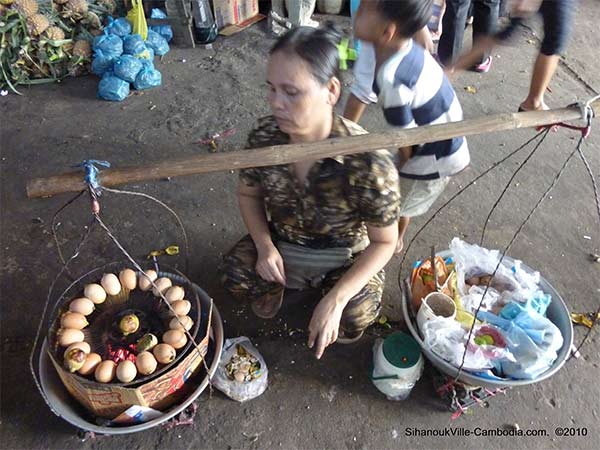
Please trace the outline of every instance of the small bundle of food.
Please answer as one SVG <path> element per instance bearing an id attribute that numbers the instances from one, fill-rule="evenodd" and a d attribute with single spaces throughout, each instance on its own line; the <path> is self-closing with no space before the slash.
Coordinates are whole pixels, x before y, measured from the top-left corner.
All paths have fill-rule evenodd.
<path id="1" fill-rule="evenodd" d="M 236 343 L 236 350 L 229 361 L 226 365 L 226 373 L 230 379 L 240 383 L 252 381 L 260 376 L 261 365 L 259 360 L 245 349 L 242 345 Z"/>

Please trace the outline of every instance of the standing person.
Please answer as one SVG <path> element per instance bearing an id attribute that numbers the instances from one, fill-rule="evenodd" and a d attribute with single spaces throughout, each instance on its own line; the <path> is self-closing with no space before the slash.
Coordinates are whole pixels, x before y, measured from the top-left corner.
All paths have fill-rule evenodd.
<path id="1" fill-rule="evenodd" d="M 537 12 L 541 15 L 544 25 L 544 35 L 538 55 L 534 64 L 528 96 L 519 104 L 519 111 L 540 110 L 548 109 L 544 99 L 544 95 L 557 68 L 561 53 L 565 50 L 571 31 L 576 5 L 575 0 L 517 0 L 513 6 L 511 13 L 511 22 L 509 26 L 494 36 L 483 39 L 469 52 L 459 58 L 454 66 L 448 67 L 448 72 L 467 69 L 484 54 L 490 51 L 497 44 L 507 41 L 513 36 L 516 29 L 531 15 Z"/>
<path id="2" fill-rule="evenodd" d="M 357 38 L 373 43 L 376 59 L 376 73 L 374 87 L 388 124 L 406 128 L 463 120 L 462 109 L 455 92 L 442 69 L 432 56 L 420 46 L 415 45 L 411 36 L 425 25 L 430 18 L 432 0 L 363 0 L 358 11 L 355 24 Z M 468 166 L 470 158 L 466 138 L 461 137 L 452 139 L 399 149 L 399 167 L 402 197 L 397 252 L 402 250 L 404 235 L 411 218 L 426 213 L 448 184 L 450 177 L 458 173 Z"/>
<path id="3" fill-rule="evenodd" d="M 472 3 L 473 19 L 472 31 L 474 44 L 483 37 L 493 35 L 496 31 L 499 12 L 500 0 L 446 0 L 446 10 L 442 22 L 443 29 L 438 46 L 438 54 L 440 61 L 443 65 L 450 65 L 454 63 L 457 57 L 461 54 L 464 36 L 465 26 L 469 13 L 469 8 Z M 492 62 L 492 57 L 489 53 L 485 53 L 469 68 L 484 74 L 490 70 Z"/>
<path id="4" fill-rule="evenodd" d="M 318 288 L 323 294 L 310 319 L 308 344 L 320 359 L 326 347 L 335 342 L 348 343 L 358 340 L 379 315 L 384 283 L 384 267 L 393 255 L 397 240 L 400 195 L 398 176 L 390 152 L 382 151 L 320 159 L 308 157 L 297 163 L 241 170 L 238 191 L 240 210 L 249 234 L 236 244 L 224 258 L 221 270 L 224 287 L 236 297 L 250 302 L 251 309 L 257 316 L 267 319 L 276 316 L 282 304 L 285 288 L 298 289 Z M 247 147 L 254 148 L 292 143 L 312 143 L 336 137 L 367 133 L 357 125 L 334 114 L 334 109 L 340 95 L 339 60 L 338 44 L 341 36 L 330 29 L 299 27 L 280 38 L 271 50 L 267 70 L 268 98 L 273 115 L 259 120 L 258 127 L 250 133 Z"/>

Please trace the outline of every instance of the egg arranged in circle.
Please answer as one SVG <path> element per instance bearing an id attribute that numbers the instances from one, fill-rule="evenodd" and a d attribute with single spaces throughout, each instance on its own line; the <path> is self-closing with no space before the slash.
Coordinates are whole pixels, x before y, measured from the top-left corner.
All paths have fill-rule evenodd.
<path id="1" fill-rule="evenodd" d="M 95 304 L 102 304 L 106 299 L 107 293 L 101 285 L 94 283 L 90 283 L 92 284 L 87 284 L 84 288 L 84 296 L 89 299 Z"/>
<path id="2" fill-rule="evenodd" d="M 152 284 L 158 277 L 157 271 L 151 270 L 146 270 L 142 275 L 140 272 L 139 279 L 139 288 L 143 291 L 147 291 L 152 288 Z"/>

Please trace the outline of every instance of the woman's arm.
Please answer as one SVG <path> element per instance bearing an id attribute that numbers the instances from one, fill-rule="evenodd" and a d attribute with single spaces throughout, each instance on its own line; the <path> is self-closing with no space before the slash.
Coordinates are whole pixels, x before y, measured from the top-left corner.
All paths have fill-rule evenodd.
<path id="1" fill-rule="evenodd" d="M 271 238 L 264 206 L 264 198 L 261 187 L 249 186 L 240 181 L 238 189 L 238 201 L 243 220 L 250 234 L 257 249 L 258 256 L 256 267 L 257 272 L 264 280 L 278 283 L 285 285 L 286 282 L 283 261 Z"/>
<path id="2" fill-rule="evenodd" d="M 388 263 L 394 253 L 398 236 L 398 225 L 396 221 L 392 224 L 384 227 L 367 226 L 370 244 L 351 267 L 328 293 L 321 300 L 315 309 L 309 325 L 309 336 L 308 345 L 310 349 L 316 344 L 315 354 L 318 359 L 321 357 L 326 347 L 336 341 L 343 310 L 351 299 Z"/>

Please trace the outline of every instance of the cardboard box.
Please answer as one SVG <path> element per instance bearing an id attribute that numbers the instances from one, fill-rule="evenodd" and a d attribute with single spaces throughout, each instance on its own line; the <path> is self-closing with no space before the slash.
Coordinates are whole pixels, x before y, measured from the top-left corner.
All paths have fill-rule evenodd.
<path id="1" fill-rule="evenodd" d="M 200 351 L 192 345 L 188 355 L 170 370 L 166 372 L 159 377 L 134 388 L 130 388 L 108 383 L 99 383 L 76 374 L 72 374 L 63 368 L 61 364 L 57 362 L 51 351 L 48 352 L 53 364 L 66 388 L 84 407 L 97 416 L 109 419 L 113 419 L 133 405 L 144 406 L 159 410 L 163 410 L 183 399 L 188 392 L 185 382 L 197 372 L 203 359 L 207 352 L 209 337 L 208 333 L 199 344 Z"/>
<path id="2" fill-rule="evenodd" d="M 218 28 L 221 29 L 230 25 L 238 25 L 251 19 L 257 15 L 259 11 L 258 6 L 258 0 L 212 0 L 215 18 Z"/>

